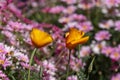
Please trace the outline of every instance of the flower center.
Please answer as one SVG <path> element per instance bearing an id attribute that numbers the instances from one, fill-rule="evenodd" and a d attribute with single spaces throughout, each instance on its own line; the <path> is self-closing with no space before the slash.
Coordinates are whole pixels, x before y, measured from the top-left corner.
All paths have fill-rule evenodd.
<path id="1" fill-rule="evenodd" d="M 116 57 L 120 56 L 119 55 L 119 53 L 115 52 L 114 55 Z"/>
<path id="2" fill-rule="evenodd" d="M 4 50 L 0 49 L 0 53 L 4 52 L 2 51 Z"/>
<path id="3" fill-rule="evenodd" d="M 0 64 L 3 65 L 4 64 L 4 60 L 0 60 Z"/>

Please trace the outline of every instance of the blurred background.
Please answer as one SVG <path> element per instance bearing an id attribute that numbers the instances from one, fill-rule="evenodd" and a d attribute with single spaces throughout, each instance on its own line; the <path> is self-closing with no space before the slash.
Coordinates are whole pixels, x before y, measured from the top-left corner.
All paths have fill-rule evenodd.
<path id="1" fill-rule="evenodd" d="M 13 47 L 18 50 L 16 50 L 17 51 L 24 52 L 27 57 L 29 58 L 30 54 L 34 47 L 33 47 L 31 42 L 29 38 L 29 33 L 33 27 L 36 27 L 45 31 L 49 33 L 53 36 L 54 42 L 51 44 L 45 47 L 38 50 L 36 55 L 34 59 L 34 63 L 33 68 L 36 68 L 32 74 L 33 76 L 32 80 L 39 80 L 39 72 L 41 64 L 44 66 L 43 76 L 43 80 L 99 80 L 120 80 L 120 0 L 0 0 L 0 30 L 1 28 L 0 35 L 0 41 L 5 44 Z M 65 42 L 65 33 L 72 27 L 74 27 L 80 30 L 85 32 L 85 35 L 90 36 L 90 38 L 87 43 L 78 45 L 72 52 L 70 66 L 70 73 L 68 77 L 66 79 L 66 68 L 68 57 L 68 49 L 66 49 Z M 12 70 L 11 68 L 6 68 L 6 70 L 2 68 L 0 69 L 6 74 L 10 80 L 24 80 L 23 74 L 26 75 L 25 71 L 27 71 L 27 67 L 24 65 L 29 63 L 23 60 L 24 64 L 19 69 L 19 67 Z M 14 67 L 16 67 L 17 62 L 12 59 L 12 63 L 14 64 Z M 10 73 L 14 76 L 12 77 L 6 73 Z M 18 72 L 13 70 L 17 70 L 21 72 Z M 15 50 L 13 50 L 14 53 L 16 53 Z M 21 63 L 22 62 L 18 60 L 18 62 L 20 62 Z M 23 50 L 21 51 L 21 47 Z M 38 72 L 38 76 L 36 75 Z M 15 78 L 17 79 L 13 79 L 13 77 Z M 1 61 L 0 64 L 2 65 Z M 25 50 L 26 52 L 23 51 Z M 7 79 L 2 79 L 5 80 Z"/>

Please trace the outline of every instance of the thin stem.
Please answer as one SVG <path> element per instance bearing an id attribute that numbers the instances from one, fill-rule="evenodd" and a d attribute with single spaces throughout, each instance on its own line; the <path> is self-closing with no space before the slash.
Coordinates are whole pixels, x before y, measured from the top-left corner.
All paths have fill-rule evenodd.
<path id="1" fill-rule="evenodd" d="M 43 71 L 43 67 L 41 65 L 40 70 L 40 80 L 42 80 Z"/>
<path id="2" fill-rule="evenodd" d="M 66 78 L 66 75 L 62 75 L 62 76 L 57 79 L 60 80 L 64 80 L 62 79 Z M 70 74 L 68 75 L 71 75 L 77 72 L 72 71 L 68 73 Z"/>
<path id="3" fill-rule="evenodd" d="M 88 73 L 87 80 L 89 80 L 89 76 L 93 68 L 93 64 L 95 59 L 95 55 L 91 62 L 88 68 Z"/>
<path id="4" fill-rule="evenodd" d="M 80 60 L 80 47 L 82 46 L 78 45 L 78 57 Z"/>
<path id="5" fill-rule="evenodd" d="M 67 77 L 65 78 L 67 78 L 69 74 L 70 64 L 70 59 L 71 55 L 71 51 L 70 49 L 68 55 L 69 53 L 69 55 L 67 68 Z"/>
<path id="6" fill-rule="evenodd" d="M 89 75 L 88 73 L 87 80 L 89 80 Z"/>
<path id="7" fill-rule="evenodd" d="M 56 64 L 55 63 L 56 67 L 60 61 L 61 61 L 63 57 L 62 56 L 66 55 L 62 52 L 65 52 L 62 50 L 56 59 L 57 59 Z"/>
<path id="8" fill-rule="evenodd" d="M 32 63 L 33 62 L 33 58 L 36 52 L 37 48 L 35 48 L 32 53 L 29 64 L 30 67 Z M 30 80 L 30 69 L 29 67 L 28 74 L 28 80 Z"/>

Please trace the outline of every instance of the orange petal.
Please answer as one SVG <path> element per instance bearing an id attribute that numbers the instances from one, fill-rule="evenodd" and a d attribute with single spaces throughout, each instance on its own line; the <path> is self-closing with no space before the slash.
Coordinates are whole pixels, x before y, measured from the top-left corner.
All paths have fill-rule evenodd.
<path id="1" fill-rule="evenodd" d="M 72 49 L 76 47 L 77 45 L 78 44 L 74 44 L 68 43 L 70 44 L 66 44 L 66 46 L 68 49 Z"/>
<path id="2" fill-rule="evenodd" d="M 74 28 L 70 28 L 69 35 L 67 35 L 66 39 L 67 41 L 66 42 L 68 43 L 72 41 L 77 40 L 84 36 L 84 32 L 77 30 L 79 29 Z"/>
<path id="3" fill-rule="evenodd" d="M 68 31 L 65 35 L 65 37 L 68 37 L 69 33 Z"/>
<path id="4" fill-rule="evenodd" d="M 52 42 L 53 40 L 51 36 L 47 33 L 36 28 L 33 28 L 30 34 L 31 39 L 33 43 L 36 47 L 42 47 Z"/>
<path id="5" fill-rule="evenodd" d="M 89 37 L 89 36 L 82 38 L 78 40 L 72 41 L 71 44 L 82 44 L 88 41 Z"/>

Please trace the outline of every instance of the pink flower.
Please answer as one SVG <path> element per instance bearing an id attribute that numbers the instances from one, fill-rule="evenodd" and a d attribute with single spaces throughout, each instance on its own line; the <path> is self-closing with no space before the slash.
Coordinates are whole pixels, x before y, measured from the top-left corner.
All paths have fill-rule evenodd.
<path id="1" fill-rule="evenodd" d="M 119 20 L 115 22 L 115 29 L 116 31 L 120 31 L 120 20 Z"/>
<path id="2" fill-rule="evenodd" d="M 81 1 L 78 5 L 78 7 L 84 10 L 86 10 L 90 9 L 96 5 L 93 4 L 93 0 L 90 0 L 89 2 L 85 0 L 81 0 Z"/>
<path id="3" fill-rule="evenodd" d="M 49 13 L 50 9 L 50 7 L 46 7 L 41 10 L 43 13 Z"/>
<path id="4" fill-rule="evenodd" d="M 65 44 L 63 43 L 59 43 L 61 42 L 57 43 L 57 48 L 56 46 L 55 53 L 57 54 L 62 53 L 60 52 L 65 50 Z"/>
<path id="5" fill-rule="evenodd" d="M 4 30 L 0 33 L 4 34 L 7 38 L 10 38 L 14 36 L 12 32 L 5 30 Z"/>
<path id="6" fill-rule="evenodd" d="M 27 63 L 29 62 L 29 60 L 28 56 L 19 51 L 15 51 L 14 53 L 14 57 L 15 57 L 20 61 Z"/>
<path id="7" fill-rule="evenodd" d="M 76 8 L 76 7 L 72 5 L 70 6 L 69 6 L 65 9 L 63 11 L 64 14 L 71 14 L 75 12 Z"/>
<path id="8" fill-rule="evenodd" d="M 0 69 L 0 76 L 1 78 L 6 77 L 6 76 Z"/>
<path id="9" fill-rule="evenodd" d="M 79 59 L 73 56 L 71 56 L 70 64 L 70 68 L 74 71 L 76 71 L 76 72 L 80 70 L 81 69 L 79 68 L 84 66 L 81 59 Z M 67 69 L 66 68 L 66 70 L 67 70 Z"/>
<path id="10" fill-rule="evenodd" d="M 120 52 L 119 48 L 114 48 L 111 54 L 110 53 L 110 58 L 114 60 L 119 60 L 120 58 Z"/>
<path id="11" fill-rule="evenodd" d="M 56 14 L 57 14 L 63 11 L 64 7 L 62 6 L 56 6 L 54 7 L 53 7 L 49 9 L 49 13 Z"/>
<path id="12" fill-rule="evenodd" d="M 85 16 L 81 14 L 74 14 L 76 13 L 70 15 L 70 17 L 74 19 L 76 22 L 76 20 L 79 21 L 85 21 L 87 19 L 86 16 Z"/>
<path id="13" fill-rule="evenodd" d="M 101 52 L 107 56 L 109 56 L 112 52 L 114 48 L 113 48 L 109 46 L 105 46 L 103 47 Z"/>
<path id="14" fill-rule="evenodd" d="M 7 59 L 5 54 L 2 55 L 0 55 L 0 65 L 2 65 L 5 70 L 6 68 L 6 67 L 10 66 L 12 63 L 8 57 Z"/>
<path id="15" fill-rule="evenodd" d="M 7 52 L 6 51 L 3 43 L 0 43 L 0 54 L 6 54 Z"/>
<path id="16" fill-rule="evenodd" d="M 0 0 L 0 10 L 5 10 L 3 9 L 7 8 L 7 0 Z"/>
<path id="17" fill-rule="evenodd" d="M 100 31 L 95 34 L 95 38 L 97 41 L 108 40 L 110 39 L 111 35 L 108 31 L 104 30 Z"/>
<path id="18" fill-rule="evenodd" d="M 51 75 L 55 75 L 55 71 L 57 70 L 54 64 L 46 60 L 43 61 L 43 66 L 46 72 Z"/>
<path id="19" fill-rule="evenodd" d="M 26 63 L 30 62 L 29 61 L 29 59 L 27 55 L 23 54 L 22 54 L 18 56 L 18 59 Z"/>
<path id="20" fill-rule="evenodd" d="M 89 55 L 91 51 L 90 47 L 88 46 L 83 46 L 81 49 L 79 55 L 80 53 L 80 57 L 84 57 Z"/>
<path id="21" fill-rule="evenodd" d="M 42 80 L 58 80 L 53 76 L 49 75 L 44 72 L 44 77 L 43 75 Z"/>
<path id="22" fill-rule="evenodd" d="M 23 39 L 27 44 L 32 45 L 32 42 L 29 36 L 29 32 L 27 32 L 21 35 L 25 38 Z"/>
<path id="23" fill-rule="evenodd" d="M 10 3 L 14 0 L 7 0 L 7 3 Z"/>
<path id="24" fill-rule="evenodd" d="M 106 41 L 102 41 L 98 43 L 94 41 L 93 41 L 91 45 L 92 51 L 97 54 L 100 54 L 101 53 L 101 49 L 106 46 Z"/>
<path id="25" fill-rule="evenodd" d="M 104 2 L 107 7 L 109 8 L 117 6 L 119 6 L 120 2 L 120 0 L 105 0 Z"/>
<path id="26" fill-rule="evenodd" d="M 77 28 L 85 32 L 89 32 L 89 31 L 93 30 L 93 27 L 90 21 L 85 21 L 87 22 L 82 22 L 76 26 Z"/>
<path id="27" fill-rule="evenodd" d="M 15 13 L 15 15 L 20 17 L 21 16 L 21 12 L 14 4 L 10 4 L 8 7 L 11 12 Z"/>
<path id="28" fill-rule="evenodd" d="M 73 75 L 71 76 L 70 76 L 66 79 L 69 80 L 78 80 L 77 77 L 78 76 Z"/>
<path id="29" fill-rule="evenodd" d="M 120 73 L 116 73 L 118 74 L 112 76 L 111 80 L 120 80 Z"/>
<path id="30" fill-rule="evenodd" d="M 113 20 L 107 20 L 109 21 L 99 23 L 99 27 L 103 29 L 109 29 L 114 26 L 114 24 Z"/>
<path id="31" fill-rule="evenodd" d="M 0 78 L 2 78 L 4 80 L 9 80 L 9 79 L 6 74 L 4 74 L 0 69 Z"/>
<path id="32" fill-rule="evenodd" d="M 68 4 L 74 4 L 78 1 L 76 0 L 60 0 L 67 3 Z"/>
<path id="33" fill-rule="evenodd" d="M 103 1 L 101 0 L 94 0 L 94 4 L 98 7 L 102 7 L 103 5 Z"/>
<path id="34" fill-rule="evenodd" d="M 29 69 L 29 68 L 32 69 L 32 67 L 27 63 L 22 62 L 20 63 L 24 68 Z"/>
<path id="35" fill-rule="evenodd" d="M 6 26 L 6 30 L 7 28 L 13 31 L 19 31 L 23 29 L 24 27 L 24 25 L 22 23 L 18 22 L 9 21 L 7 27 Z M 12 29 L 10 29 L 10 28 L 11 28 Z"/>
<path id="36" fill-rule="evenodd" d="M 54 77 L 55 73 L 56 69 L 57 70 L 54 64 L 55 63 L 51 63 L 53 62 L 51 61 L 44 60 L 43 63 L 44 70 L 43 73 L 44 77 L 43 75 L 43 80 L 58 80 Z"/>
<path id="37" fill-rule="evenodd" d="M 4 45 L 5 51 L 6 51 L 8 56 L 11 56 L 15 53 L 12 51 L 15 51 L 15 48 L 12 46 L 10 46 Z"/>
<path id="38" fill-rule="evenodd" d="M 60 23 L 67 23 L 72 21 L 73 19 L 70 17 L 61 17 L 59 20 Z"/>

